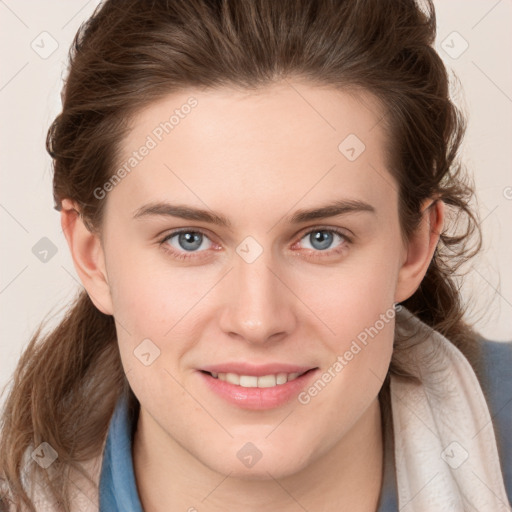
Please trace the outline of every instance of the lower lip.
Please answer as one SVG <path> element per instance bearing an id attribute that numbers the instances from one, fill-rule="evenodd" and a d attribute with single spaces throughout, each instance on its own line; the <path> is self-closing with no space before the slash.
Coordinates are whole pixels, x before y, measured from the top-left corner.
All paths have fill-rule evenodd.
<path id="1" fill-rule="evenodd" d="M 241 408 L 255 410 L 263 410 L 275 408 L 283 405 L 299 394 L 317 373 L 318 369 L 309 371 L 293 380 L 283 384 L 268 388 L 246 387 L 232 384 L 213 377 L 209 374 L 198 370 L 199 375 L 210 389 L 228 402 Z"/>

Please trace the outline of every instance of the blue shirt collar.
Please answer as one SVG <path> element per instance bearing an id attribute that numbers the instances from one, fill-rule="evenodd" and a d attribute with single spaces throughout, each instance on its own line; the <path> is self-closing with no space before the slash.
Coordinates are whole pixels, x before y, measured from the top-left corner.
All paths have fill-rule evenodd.
<path id="1" fill-rule="evenodd" d="M 143 512 L 137 489 L 134 472 L 132 454 L 133 428 L 135 419 L 129 412 L 127 395 L 122 395 L 117 404 L 110 424 L 103 456 L 99 487 L 99 496 L 100 512 Z M 378 512 L 394 512 L 398 510 L 396 484 L 394 466 L 393 448 L 390 442 L 390 433 L 386 430 L 385 437 L 385 450 L 383 484 L 379 505 Z"/>
<path id="2" fill-rule="evenodd" d="M 99 506 L 100 512 L 143 512 L 136 485 L 132 456 L 133 425 L 134 419 L 129 413 L 127 396 L 123 394 L 116 405 L 115 411 L 111 420 L 104 450 L 99 487 Z"/>

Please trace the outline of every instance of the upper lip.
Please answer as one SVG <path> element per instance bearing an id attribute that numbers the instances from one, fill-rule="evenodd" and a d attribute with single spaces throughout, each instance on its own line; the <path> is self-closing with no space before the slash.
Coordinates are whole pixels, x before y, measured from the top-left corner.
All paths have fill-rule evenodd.
<path id="1" fill-rule="evenodd" d="M 205 366 L 200 368 L 200 370 L 212 373 L 234 373 L 239 375 L 262 376 L 283 373 L 303 373 L 316 367 L 310 366 L 296 365 L 285 363 L 270 363 L 258 365 L 245 362 L 228 362 L 219 364 Z"/>

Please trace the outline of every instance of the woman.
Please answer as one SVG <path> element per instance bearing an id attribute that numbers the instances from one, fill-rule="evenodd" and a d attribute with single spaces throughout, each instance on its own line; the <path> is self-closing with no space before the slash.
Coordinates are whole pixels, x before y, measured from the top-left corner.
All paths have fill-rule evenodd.
<path id="1" fill-rule="evenodd" d="M 479 249 L 478 223 L 469 205 L 472 193 L 456 156 L 464 131 L 463 120 L 449 98 L 447 72 L 434 50 L 435 14 L 430 2 L 423 11 L 414 1 L 270 0 L 190 0 L 117 2 L 106 0 L 77 34 L 63 96 L 63 109 L 48 131 L 47 148 L 54 160 L 54 198 L 83 290 L 57 329 L 42 337 L 38 330 L 19 362 L 4 413 L 0 447 L 5 510 L 200 511 L 237 510 L 410 511 L 507 510 L 512 488 L 505 486 L 501 464 L 506 466 L 503 430 L 508 424 L 489 409 L 497 388 L 489 371 L 492 357 L 505 364 L 511 347 L 481 342 L 465 320 L 454 271 Z"/>

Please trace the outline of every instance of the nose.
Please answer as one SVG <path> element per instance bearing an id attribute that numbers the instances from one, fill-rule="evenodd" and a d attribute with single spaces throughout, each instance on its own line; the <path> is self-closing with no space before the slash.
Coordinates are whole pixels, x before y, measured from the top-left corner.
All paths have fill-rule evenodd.
<path id="1" fill-rule="evenodd" d="M 226 300 L 220 318 L 220 328 L 230 336 L 242 339 L 252 344 L 260 344 L 281 339 L 292 332 L 296 324 L 294 295 L 283 282 L 287 282 L 264 253 L 255 261 L 249 264 L 241 258 L 235 261 L 234 267 L 230 274 L 230 278 L 225 284 Z"/>

